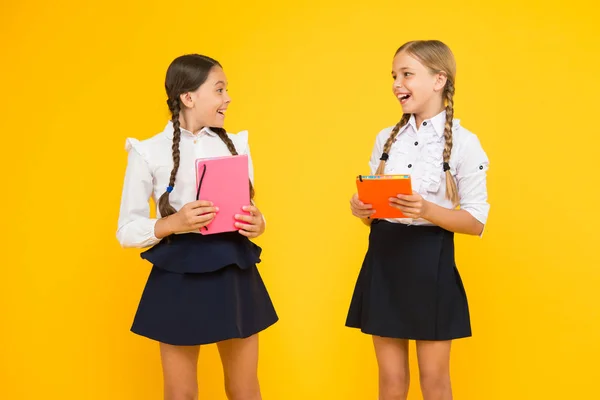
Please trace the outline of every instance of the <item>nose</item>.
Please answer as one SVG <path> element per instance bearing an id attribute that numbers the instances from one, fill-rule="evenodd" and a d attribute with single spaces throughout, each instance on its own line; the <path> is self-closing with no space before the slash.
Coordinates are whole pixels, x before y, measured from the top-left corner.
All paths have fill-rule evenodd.
<path id="1" fill-rule="evenodd" d="M 229 92 L 225 92 L 225 97 L 224 95 L 225 101 L 225 103 L 228 104 L 231 102 L 231 98 L 228 93 Z"/>

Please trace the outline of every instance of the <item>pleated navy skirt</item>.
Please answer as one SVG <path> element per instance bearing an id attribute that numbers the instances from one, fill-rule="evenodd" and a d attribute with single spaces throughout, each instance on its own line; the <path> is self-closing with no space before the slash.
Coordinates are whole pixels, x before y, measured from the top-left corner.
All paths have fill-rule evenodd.
<path id="1" fill-rule="evenodd" d="M 454 250 L 454 234 L 436 226 L 412 226 L 380 220 L 374 220 L 371 226 L 368 250 L 358 277 L 347 317 L 346 326 L 361 329 L 363 333 L 390 338 L 435 341 L 449 340 L 472 336 L 467 296 L 455 263 Z"/>
<path id="2" fill-rule="evenodd" d="M 229 339 L 249 337 L 276 323 L 278 318 L 269 295 L 256 266 L 260 261 L 261 248 L 235 231 L 212 235 L 190 234 L 172 235 L 140 255 L 153 264 L 131 328 L 132 332 L 166 344 L 179 345 L 197 345 L 214 343 Z"/>

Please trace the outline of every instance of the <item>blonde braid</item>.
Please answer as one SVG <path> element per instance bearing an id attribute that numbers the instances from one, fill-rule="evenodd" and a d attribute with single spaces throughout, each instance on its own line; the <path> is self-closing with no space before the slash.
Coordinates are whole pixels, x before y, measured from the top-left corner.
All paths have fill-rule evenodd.
<path id="1" fill-rule="evenodd" d="M 389 157 L 389 152 L 394 141 L 400 129 L 407 124 L 410 119 L 411 115 L 405 113 L 402 117 L 398 124 L 394 127 L 389 137 L 385 143 L 382 155 L 380 159 L 380 162 L 376 171 L 375 175 L 383 175 L 385 168 L 385 164 Z"/>
<path id="2" fill-rule="evenodd" d="M 458 190 L 454 178 L 451 173 L 449 164 L 453 143 L 452 131 L 453 113 L 454 113 L 453 106 L 453 98 L 455 91 L 454 85 L 452 81 L 448 79 L 444 93 L 444 96 L 447 103 L 446 108 L 446 119 L 444 131 L 445 146 L 443 152 L 443 168 L 446 175 L 446 198 L 450 200 L 454 206 L 457 206 L 459 202 Z"/>

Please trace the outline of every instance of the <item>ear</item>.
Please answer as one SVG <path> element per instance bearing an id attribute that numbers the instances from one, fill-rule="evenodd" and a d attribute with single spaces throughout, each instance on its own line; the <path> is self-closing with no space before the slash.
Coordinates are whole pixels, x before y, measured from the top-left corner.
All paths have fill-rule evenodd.
<path id="1" fill-rule="evenodd" d="M 437 91 L 442 91 L 445 87 L 447 80 L 447 76 L 444 72 L 440 72 L 434 75 L 435 82 L 434 80 L 434 90 Z"/>
<path id="2" fill-rule="evenodd" d="M 190 92 L 188 92 L 181 94 L 180 97 L 181 104 L 185 106 L 187 108 L 193 108 L 194 106 L 194 101 Z"/>

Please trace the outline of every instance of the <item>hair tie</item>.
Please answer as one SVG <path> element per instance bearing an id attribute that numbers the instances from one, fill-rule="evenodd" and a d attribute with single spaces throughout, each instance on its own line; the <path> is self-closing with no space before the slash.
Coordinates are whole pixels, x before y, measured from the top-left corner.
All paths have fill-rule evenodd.
<path id="1" fill-rule="evenodd" d="M 448 162 L 444 162 L 443 165 L 443 171 L 445 172 L 449 170 L 450 170 L 450 166 Z"/>
<path id="2" fill-rule="evenodd" d="M 172 186 L 168 186 L 166 189 L 166 190 L 167 193 L 171 193 L 173 191 L 173 187 Z"/>
<path id="3" fill-rule="evenodd" d="M 387 161 L 389 159 L 389 155 L 388 154 L 384 152 L 384 154 L 383 152 L 380 158 L 381 161 Z"/>

